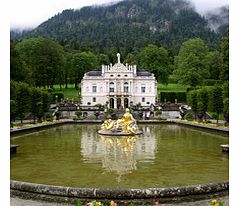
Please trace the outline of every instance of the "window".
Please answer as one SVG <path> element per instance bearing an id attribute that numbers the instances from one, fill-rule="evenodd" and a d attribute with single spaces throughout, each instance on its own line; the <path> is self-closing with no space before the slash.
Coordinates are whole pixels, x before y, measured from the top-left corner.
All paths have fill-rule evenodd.
<path id="1" fill-rule="evenodd" d="M 128 75 L 123 75 L 126 77 L 128 77 Z"/>
<path id="2" fill-rule="evenodd" d="M 114 77 L 115 76 L 111 74 L 110 77 Z"/>
<path id="3" fill-rule="evenodd" d="M 117 75 L 119 77 L 122 75 Z"/>
<path id="4" fill-rule="evenodd" d="M 109 90 L 110 92 L 114 92 L 114 83 L 112 82 L 110 82 L 109 86 Z"/>
<path id="5" fill-rule="evenodd" d="M 94 85 L 92 87 L 92 92 L 95 93 L 97 92 L 97 87 L 98 86 Z"/>
<path id="6" fill-rule="evenodd" d="M 145 98 L 143 96 L 142 101 L 143 102 L 145 102 Z"/>
<path id="7" fill-rule="evenodd" d="M 145 93 L 146 91 L 146 87 L 143 83 L 143 85 L 141 85 L 141 93 Z"/>
<path id="8" fill-rule="evenodd" d="M 93 97 L 92 100 L 92 102 L 96 102 L 96 97 Z"/>
<path id="9" fill-rule="evenodd" d="M 125 82 L 124 85 L 124 92 L 129 92 L 129 89 L 128 82 Z"/>

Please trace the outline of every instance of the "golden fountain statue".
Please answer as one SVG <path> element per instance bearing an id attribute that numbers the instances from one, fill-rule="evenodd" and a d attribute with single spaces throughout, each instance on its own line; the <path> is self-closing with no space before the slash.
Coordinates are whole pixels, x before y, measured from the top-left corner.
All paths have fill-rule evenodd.
<path id="1" fill-rule="evenodd" d="M 125 115 L 124 113 L 123 117 L 117 120 L 113 120 L 109 119 L 104 121 L 105 122 L 101 125 L 101 129 L 98 133 L 102 135 L 124 136 L 125 135 L 135 135 L 142 134 L 142 131 L 139 131 L 137 126 L 136 121 L 133 117 L 128 108 L 126 108 Z"/>

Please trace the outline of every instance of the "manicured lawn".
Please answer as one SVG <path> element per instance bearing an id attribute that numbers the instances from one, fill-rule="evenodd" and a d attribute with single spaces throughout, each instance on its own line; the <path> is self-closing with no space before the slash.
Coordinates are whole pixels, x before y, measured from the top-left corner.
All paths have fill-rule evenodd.
<path id="1" fill-rule="evenodd" d="M 158 90 L 161 92 L 186 92 L 186 91 L 189 86 L 182 85 L 176 84 L 167 84 L 169 85 L 158 84 Z"/>
<path id="2" fill-rule="evenodd" d="M 65 85 L 64 87 L 63 85 L 61 90 L 59 85 L 54 85 L 54 92 L 57 93 L 62 93 L 64 94 L 64 98 L 67 99 L 67 98 L 71 99 L 74 98 L 75 100 L 79 99 L 79 90 L 77 90 L 74 88 L 74 84 L 68 84 L 68 88 L 66 90 Z"/>

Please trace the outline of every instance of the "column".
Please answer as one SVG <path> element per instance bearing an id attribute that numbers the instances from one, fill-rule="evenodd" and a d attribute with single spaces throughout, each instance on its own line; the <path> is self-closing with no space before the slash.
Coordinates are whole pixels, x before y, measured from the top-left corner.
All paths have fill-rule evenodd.
<path id="1" fill-rule="evenodd" d="M 114 98 L 114 109 L 117 109 L 117 99 L 115 95 Z"/>

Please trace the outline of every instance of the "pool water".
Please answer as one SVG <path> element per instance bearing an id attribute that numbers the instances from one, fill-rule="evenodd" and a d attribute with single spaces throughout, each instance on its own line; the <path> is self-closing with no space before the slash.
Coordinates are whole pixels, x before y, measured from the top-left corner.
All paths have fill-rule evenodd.
<path id="1" fill-rule="evenodd" d="M 139 125 L 140 130 L 143 130 L 144 134 L 136 137 L 113 137 L 101 136 L 96 132 L 100 129 L 100 125 L 91 124 L 87 125 L 75 124 L 69 124 L 29 134 L 18 136 L 11 139 L 11 144 L 15 144 L 19 145 L 17 152 L 11 159 L 11 179 L 28 182 L 53 185 L 58 185 L 74 187 L 115 188 L 148 188 L 181 186 L 223 181 L 228 180 L 229 166 L 229 156 L 221 151 L 220 144 L 228 144 L 228 136 L 219 134 L 172 124 L 147 124 Z"/>

